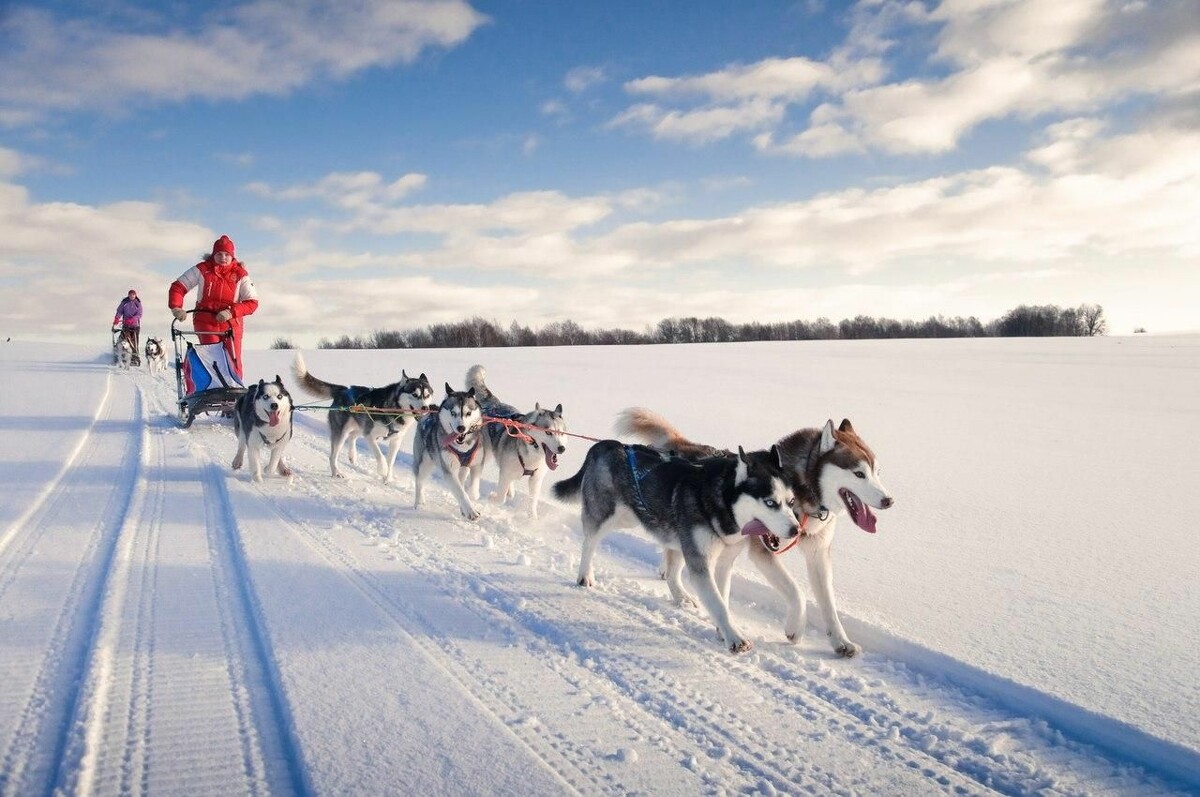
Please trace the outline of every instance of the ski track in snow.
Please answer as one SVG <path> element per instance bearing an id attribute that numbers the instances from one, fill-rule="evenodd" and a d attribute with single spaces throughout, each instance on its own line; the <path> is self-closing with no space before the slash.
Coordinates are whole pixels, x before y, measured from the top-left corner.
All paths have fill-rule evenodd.
<path id="1" fill-rule="evenodd" d="M 398 782 L 365 767 L 386 767 L 389 739 L 363 739 L 340 752 L 316 748 L 322 712 L 303 699 L 324 689 L 332 702 L 358 695 L 398 728 L 404 717 L 386 713 L 390 679 L 405 678 L 415 661 L 363 661 L 364 682 L 327 677 L 314 654 L 294 642 L 303 625 L 286 593 L 291 574 L 271 573 L 270 546 L 289 545 L 362 607 L 354 618 L 380 618 L 371 635 L 414 655 L 497 733 L 497 745 L 514 745 L 528 757 L 529 793 L 745 793 L 1162 794 L 1187 791 L 1183 786 L 1084 744 L 1039 718 L 1018 715 L 913 663 L 871 653 L 852 661 L 839 660 L 811 633 L 800 647 L 782 643 L 779 623 L 744 622 L 757 646 L 747 655 L 727 655 L 702 610 L 674 607 L 638 546 L 602 543 L 596 588 L 573 586 L 579 543 L 575 510 L 544 501 L 541 521 L 526 519 L 524 491 L 513 508 L 487 504 L 479 524 L 464 522 L 444 485 L 433 479 L 423 511 L 413 511 L 409 456 L 402 453 L 392 485 L 379 485 L 373 453 L 364 445 L 344 480 L 329 477 L 325 419 L 300 413 L 287 458 L 298 475 L 257 485 L 227 467 L 236 444 L 229 426 L 203 417 L 186 433 L 176 427 L 173 383 L 139 373 L 112 375 L 94 419 L 58 474 L 0 540 L 0 596 L 46 583 L 45 567 L 58 568 L 42 615 L 19 627 L 23 644 L 41 655 L 5 673 L 0 687 L 0 795 L 173 793 L 248 794 L 332 793 Z M 121 434 L 121 447 L 99 438 Z M 197 540 L 196 517 L 207 532 Z"/>

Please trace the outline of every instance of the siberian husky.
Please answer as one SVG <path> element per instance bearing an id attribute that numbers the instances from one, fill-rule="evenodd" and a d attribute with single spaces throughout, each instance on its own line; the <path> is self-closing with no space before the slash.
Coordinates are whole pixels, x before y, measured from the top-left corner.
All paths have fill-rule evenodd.
<path id="1" fill-rule="evenodd" d="M 769 540 L 792 539 L 800 533 L 791 481 L 783 467 L 778 449 L 746 453 L 739 448 L 736 458 L 712 457 L 691 461 L 668 455 L 649 447 L 606 440 L 592 445 L 578 474 L 553 486 L 558 499 L 580 499 L 582 506 L 581 521 L 583 540 L 578 582 L 582 586 L 594 585 L 593 559 L 599 540 L 609 529 L 642 525 L 667 551 L 667 583 L 675 604 L 693 603 L 692 597 L 684 591 L 680 576 L 685 565 L 701 600 L 731 653 L 749 651 L 752 643 L 733 625 L 728 606 L 729 580 L 733 561 L 746 547 L 751 535 L 764 535 Z M 776 561 L 769 556 L 762 561 L 781 570 Z"/>
<path id="2" fill-rule="evenodd" d="M 877 520 L 870 508 L 887 509 L 895 502 L 880 480 L 877 458 L 846 418 L 836 430 L 831 419 L 821 428 L 800 429 L 777 443 L 784 466 L 795 480 L 794 487 L 804 515 L 798 546 L 804 555 L 810 586 L 823 615 L 828 636 L 835 653 L 849 658 L 861 652 L 861 647 L 850 640 L 839 619 L 833 585 L 831 550 L 837 515 L 846 514 L 863 530 L 875 534 Z M 684 453 L 698 444 L 688 440 L 661 416 L 641 408 L 631 408 L 619 414 L 618 428 L 649 443 L 654 449 Z M 764 573 L 789 604 L 784 632 L 789 640 L 797 641 L 805 628 L 807 604 L 797 583 L 783 567 Z M 751 545 L 751 558 L 762 568 L 762 561 L 775 558 L 762 543 Z"/>
<path id="3" fill-rule="evenodd" d="M 146 365 L 149 372 L 153 373 L 157 371 L 165 371 L 166 365 L 166 354 L 161 340 L 155 337 L 149 337 L 146 342 L 145 347 Z"/>
<path id="4" fill-rule="evenodd" d="M 330 470 L 334 477 L 342 477 L 337 461 L 343 446 L 349 441 L 348 459 L 353 463 L 357 460 L 356 437 L 365 436 L 374 448 L 379 474 L 385 484 L 392 480 L 395 460 L 408 427 L 415 424 L 417 416 L 433 410 L 428 405 L 434 392 L 424 372 L 418 377 L 410 377 L 402 370 L 401 381 L 382 387 L 346 386 L 320 380 L 308 372 L 302 356 L 297 353 L 293 368 L 293 374 L 301 389 L 318 398 L 332 399 L 333 407 L 328 413 L 330 433 Z M 339 409 L 357 405 L 370 408 L 380 408 L 384 412 Z M 381 443 L 387 441 L 388 448 L 385 456 Z"/>
<path id="5" fill-rule="evenodd" d="M 283 452 L 293 435 L 293 406 L 290 395 L 277 374 L 273 382 L 260 381 L 237 399 L 233 414 L 235 430 L 238 441 L 238 449 L 232 464 L 234 470 L 240 469 L 247 451 L 253 480 L 260 483 L 264 477 L 259 449 L 265 446 L 270 452 L 266 472 L 277 471 L 281 476 L 289 477 L 293 474 L 283 460 Z"/>
<path id="6" fill-rule="evenodd" d="M 515 429 L 500 423 L 486 423 L 485 440 L 488 450 L 488 456 L 496 461 L 499 469 L 498 484 L 490 499 L 502 503 L 515 495 L 516 481 L 525 476 L 529 477 L 530 516 L 536 520 L 542 483 L 547 473 L 557 468 L 560 454 L 566 452 L 560 436 L 566 430 L 561 402 L 552 410 L 543 408 L 537 402 L 533 411 L 524 413 L 498 399 L 486 385 L 486 369 L 481 365 L 473 365 L 466 374 L 466 388 L 473 389 L 485 415 L 491 418 L 501 418 L 517 422 L 523 425 Z M 474 484 L 471 489 L 471 496 L 478 498 L 478 485 Z"/>
<path id="7" fill-rule="evenodd" d="M 130 370 L 133 358 L 133 349 L 130 343 L 126 338 L 122 336 L 117 345 L 117 364 L 120 369 Z"/>
<path id="8" fill-rule="evenodd" d="M 446 395 L 436 412 L 425 415 L 418 423 L 413 444 L 413 471 L 415 482 L 414 508 L 420 508 L 422 500 L 422 488 L 435 466 L 440 470 L 458 501 L 463 517 L 473 521 L 480 517 L 467 492 L 468 481 L 477 484 L 486 456 L 483 440 L 483 412 L 473 390 L 455 392 L 446 382 Z"/>

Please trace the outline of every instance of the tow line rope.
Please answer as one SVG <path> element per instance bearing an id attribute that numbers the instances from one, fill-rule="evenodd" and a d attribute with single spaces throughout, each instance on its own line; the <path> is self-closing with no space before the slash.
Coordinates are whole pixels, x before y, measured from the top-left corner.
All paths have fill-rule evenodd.
<path id="1" fill-rule="evenodd" d="M 310 410 L 341 411 L 371 415 L 403 415 L 422 416 L 438 411 L 437 409 L 413 409 L 372 407 L 359 404 L 347 406 L 338 406 L 310 403 L 293 405 L 293 409 L 305 411 Z M 533 438 L 523 432 L 522 429 L 539 429 L 550 434 L 577 438 L 599 443 L 603 439 L 561 430 L 553 430 L 509 418 L 488 416 L 482 416 L 485 422 L 491 424 L 500 424 L 512 430 L 511 435 L 529 443 L 534 443 Z"/>

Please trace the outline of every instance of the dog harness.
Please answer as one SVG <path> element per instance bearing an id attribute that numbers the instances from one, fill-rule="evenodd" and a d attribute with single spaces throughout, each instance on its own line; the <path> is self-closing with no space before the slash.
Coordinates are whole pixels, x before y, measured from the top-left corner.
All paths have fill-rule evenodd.
<path id="1" fill-rule="evenodd" d="M 481 436 L 477 434 L 474 444 L 467 451 L 462 451 L 454 447 L 448 442 L 443 445 L 445 449 L 454 453 L 462 467 L 470 467 L 481 448 Z M 447 439 L 452 440 L 453 436 Z"/>
<path id="2" fill-rule="evenodd" d="M 637 465 L 635 449 L 631 446 L 625 446 L 625 449 L 639 507 L 646 512 L 650 512 L 640 485 L 649 468 L 643 468 L 639 469 Z"/>

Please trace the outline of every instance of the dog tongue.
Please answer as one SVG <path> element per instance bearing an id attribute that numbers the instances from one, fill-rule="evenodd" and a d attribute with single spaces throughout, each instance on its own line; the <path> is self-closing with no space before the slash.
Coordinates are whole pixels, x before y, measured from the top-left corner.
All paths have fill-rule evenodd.
<path id="1" fill-rule="evenodd" d="M 275 427 L 279 422 L 279 411 L 270 411 L 268 420 L 269 426 Z"/>
<path id="2" fill-rule="evenodd" d="M 859 501 L 857 504 L 857 511 L 852 516 L 853 521 L 863 530 L 873 534 L 876 533 L 876 527 L 877 519 L 869 507 Z"/>
<path id="3" fill-rule="evenodd" d="M 741 531 L 742 535 L 747 536 L 763 536 L 771 534 L 769 530 L 759 519 L 753 519 L 743 527 Z"/>
<path id="4" fill-rule="evenodd" d="M 546 465 L 551 470 L 555 470 L 558 465 L 558 455 L 550 450 L 550 448 L 543 444 L 543 448 Z"/>

